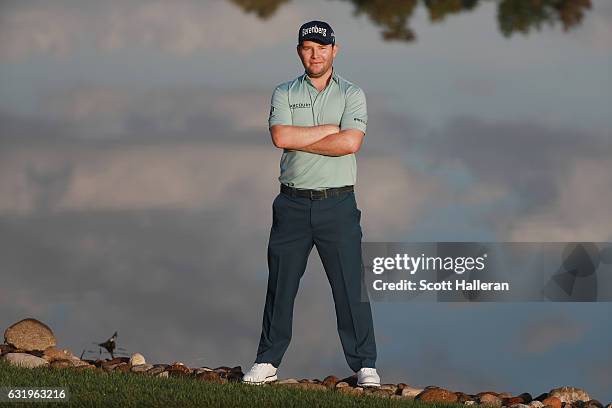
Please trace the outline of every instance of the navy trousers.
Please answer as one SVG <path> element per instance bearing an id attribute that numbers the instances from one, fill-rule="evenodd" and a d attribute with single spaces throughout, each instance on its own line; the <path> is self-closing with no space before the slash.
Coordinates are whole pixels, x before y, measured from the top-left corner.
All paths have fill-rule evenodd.
<path id="1" fill-rule="evenodd" d="M 269 273 L 261 336 L 255 363 L 270 363 L 278 368 L 291 339 L 294 302 L 298 289 L 300 280 L 304 273 L 309 255 L 315 244 L 332 289 L 339 336 L 348 365 L 355 372 L 364 367 L 375 368 L 376 348 L 370 303 L 361 299 L 363 265 L 361 247 L 362 232 L 360 224 L 361 212 L 357 207 L 354 192 L 348 192 L 336 197 L 316 200 L 279 193 L 273 203 L 273 218 L 268 247 L 268 263 Z"/>

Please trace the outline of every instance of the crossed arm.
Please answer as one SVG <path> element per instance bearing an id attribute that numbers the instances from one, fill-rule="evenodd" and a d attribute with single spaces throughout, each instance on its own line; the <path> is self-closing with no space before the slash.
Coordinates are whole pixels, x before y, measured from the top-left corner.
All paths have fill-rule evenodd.
<path id="1" fill-rule="evenodd" d="M 273 125 L 270 129 L 270 131 L 274 145 L 279 148 L 303 151 L 318 154 L 332 156 L 341 156 L 359 151 L 365 133 L 357 129 L 350 129 L 340 130 L 338 126 L 334 125 L 304 126 L 280 125 Z"/>

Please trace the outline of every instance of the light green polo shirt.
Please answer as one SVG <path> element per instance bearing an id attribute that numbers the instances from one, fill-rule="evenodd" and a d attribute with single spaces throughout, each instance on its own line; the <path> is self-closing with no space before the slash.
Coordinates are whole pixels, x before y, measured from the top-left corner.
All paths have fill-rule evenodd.
<path id="1" fill-rule="evenodd" d="M 290 81 L 278 85 L 272 94 L 269 121 L 269 126 L 278 125 L 311 126 L 326 124 L 333 124 L 339 126 L 341 130 L 353 128 L 366 132 L 367 116 L 366 97 L 361 88 L 336 74 L 335 68 L 327 87 L 320 92 L 315 88 L 306 73 Z M 356 185 L 357 170 L 355 154 L 349 154 L 341 156 L 329 156 L 296 150 L 284 149 L 281 157 L 279 182 L 289 186 L 306 189 L 320 189 L 350 185 Z"/>

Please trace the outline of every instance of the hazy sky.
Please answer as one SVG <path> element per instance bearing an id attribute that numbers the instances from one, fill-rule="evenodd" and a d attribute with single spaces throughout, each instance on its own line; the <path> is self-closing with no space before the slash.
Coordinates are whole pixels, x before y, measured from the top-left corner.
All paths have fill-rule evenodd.
<path id="1" fill-rule="evenodd" d="M 295 52 L 298 26 L 311 19 L 326 19 L 335 30 L 340 49 L 334 67 L 344 77 L 363 87 L 368 99 L 368 132 L 358 158 L 357 204 L 362 211 L 363 241 L 612 241 L 612 2 L 596 0 L 580 24 L 565 33 L 559 24 L 504 38 L 498 29 L 496 2 L 484 2 L 474 10 L 450 16 L 434 25 L 420 4 L 409 22 L 418 39 L 412 43 L 382 41 L 380 30 L 367 15 L 353 16 L 353 5 L 347 1 L 289 2 L 263 20 L 228 1 L 2 1 L 0 10 L 0 301 L 2 328 L 26 316 L 38 317 L 54 328 L 59 344 L 76 352 L 119 331 L 119 344 L 156 362 L 182 361 L 193 366 L 242 365 L 245 370 L 253 363 L 259 337 L 267 276 L 266 251 L 281 152 L 271 144 L 266 122 L 273 87 L 304 72 Z M 606 404 L 612 399 L 612 304 L 528 303 L 496 304 L 372 303 L 379 354 L 378 368 L 384 382 L 402 381 L 420 387 L 433 384 L 470 393 L 488 390 L 540 393 L 564 384 L 582 387 Z M 315 249 L 296 300 L 293 338 L 278 375 L 298 378 L 350 375 L 337 335 L 331 291 Z"/>

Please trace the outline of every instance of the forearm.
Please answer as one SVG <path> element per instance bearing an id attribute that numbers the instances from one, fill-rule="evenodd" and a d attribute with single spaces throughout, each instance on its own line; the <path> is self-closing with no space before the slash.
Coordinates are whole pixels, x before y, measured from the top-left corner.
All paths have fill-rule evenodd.
<path id="1" fill-rule="evenodd" d="M 317 142 L 329 135 L 336 133 L 340 129 L 334 125 L 303 126 L 281 125 L 276 125 L 271 128 L 272 137 L 275 145 L 281 148 L 294 150 L 298 150 Z"/>
<path id="2" fill-rule="evenodd" d="M 301 151 L 330 156 L 342 156 L 348 154 L 353 153 L 353 147 L 350 139 L 341 133 L 333 133 L 309 145 L 299 149 L 295 149 Z"/>

